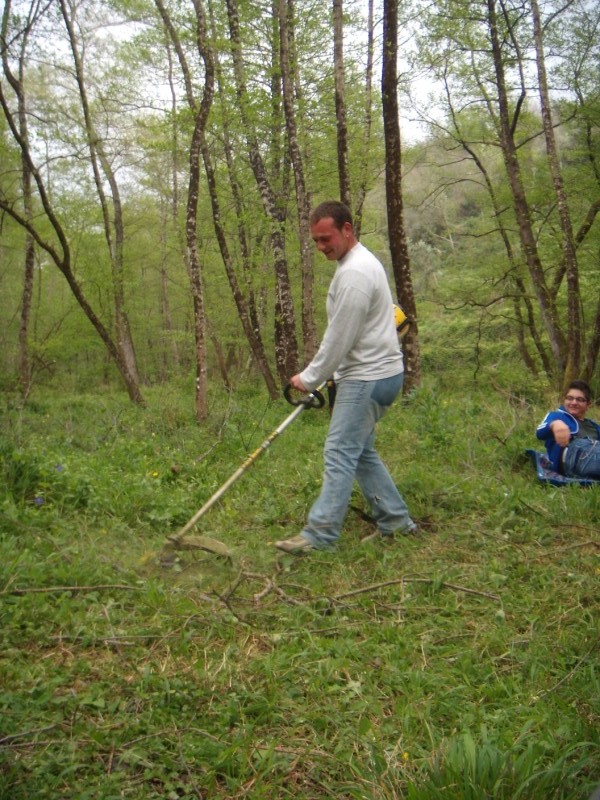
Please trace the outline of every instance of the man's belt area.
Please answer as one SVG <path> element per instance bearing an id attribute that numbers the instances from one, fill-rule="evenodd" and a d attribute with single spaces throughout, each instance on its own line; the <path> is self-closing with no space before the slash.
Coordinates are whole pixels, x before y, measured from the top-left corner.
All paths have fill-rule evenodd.
<path id="1" fill-rule="evenodd" d="M 335 401 L 336 393 L 336 384 L 334 379 L 330 377 L 326 382 L 328 396 L 329 410 L 331 414 Z"/>

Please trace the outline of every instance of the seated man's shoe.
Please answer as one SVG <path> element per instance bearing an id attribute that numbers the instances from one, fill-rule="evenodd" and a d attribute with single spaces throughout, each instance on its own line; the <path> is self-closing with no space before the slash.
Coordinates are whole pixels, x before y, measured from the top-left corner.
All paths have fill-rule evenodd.
<path id="1" fill-rule="evenodd" d="M 301 535 L 298 535 L 287 540 L 283 540 L 275 542 L 275 547 L 284 552 L 294 554 L 299 554 L 303 552 L 307 552 L 315 549 L 311 543 Z"/>

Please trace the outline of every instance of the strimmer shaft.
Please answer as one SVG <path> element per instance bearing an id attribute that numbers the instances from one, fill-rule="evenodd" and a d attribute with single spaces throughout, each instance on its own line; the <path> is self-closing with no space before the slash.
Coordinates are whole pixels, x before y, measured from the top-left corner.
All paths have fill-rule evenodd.
<path id="1" fill-rule="evenodd" d="M 315 391 L 308 394 L 306 399 L 299 402 L 294 410 L 262 443 L 241 465 L 230 477 L 211 497 L 179 531 L 167 537 L 168 542 L 176 545 L 180 543 L 185 536 L 201 518 L 226 492 L 257 459 L 269 448 L 272 443 L 305 409 L 317 406 L 318 402 L 317 393 L 326 384 L 322 384 Z"/>

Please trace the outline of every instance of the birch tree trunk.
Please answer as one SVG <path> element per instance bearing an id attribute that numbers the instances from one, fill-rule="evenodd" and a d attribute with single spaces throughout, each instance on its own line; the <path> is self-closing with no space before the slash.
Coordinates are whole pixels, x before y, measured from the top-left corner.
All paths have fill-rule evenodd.
<path id="1" fill-rule="evenodd" d="M 259 353 L 258 362 L 271 396 L 274 398 L 278 393 L 266 355 L 261 330 L 261 316 L 259 312 L 253 280 L 250 242 L 252 238 L 245 221 L 247 216 L 243 196 L 243 190 L 236 172 L 231 130 L 231 110 L 225 96 L 225 86 L 219 57 L 216 53 L 215 62 L 217 87 L 222 113 L 222 138 L 229 185 L 232 195 L 234 212 L 236 220 L 237 238 L 240 250 L 244 291 L 238 291 L 243 301 L 244 308 L 237 307 L 243 324 L 246 317 L 248 318 L 250 335 L 256 337 L 257 342 L 256 347 Z M 233 260 L 230 255 L 225 263 L 231 267 L 234 284 L 239 285 L 233 267 Z M 253 340 L 249 338 L 251 350 L 255 352 Z M 216 37 L 215 24 L 211 16 L 212 28 Z M 212 3 L 208 5 L 212 13 Z M 226 237 L 223 230 L 223 238 L 226 242 Z M 275 83 L 275 76 L 273 76 L 273 86 Z"/>
<path id="2" fill-rule="evenodd" d="M 34 277 L 35 245 L 32 235 L 26 230 L 24 244 L 24 268 L 19 330 L 18 369 L 19 384 L 22 402 L 26 400 L 30 390 L 32 377 L 29 340 Z M 6 56 L 6 50 L 3 50 L 4 72 L 15 94 L 17 106 L 18 129 L 24 143 L 29 148 L 26 99 L 24 87 L 24 68 L 27 50 L 28 33 L 35 17 L 35 7 L 32 3 L 19 47 L 18 56 L 18 77 L 10 70 Z M 21 180 L 23 211 L 25 219 L 31 226 L 33 218 L 32 176 L 25 157 L 21 153 Z M 2 23 L 2 42 L 6 42 L 6 36 L 10 3 L 5 7 Z"/>
<path id="3" fill-rule="evenodd" d="M 267 360 L 257 320 L 250 312 L 238 282 L 222 221 L 214 167 L 210 151 L 206 141 L 204 126 L 198 134 L 196 145 L 202 157 L 213 214 L 213 225 L 233 297 L 243 329 L 258 367 L 262 374 L 270 394 L 273 399 L 278 395 L 274 379 Z M 156 4 L 168 34 L 177 54 L 186 89 L 186 98 L 191 110 L 195 113 L 198 105 L 193 92 L 190 69 L 178 33 L 162 0 L 156 0 Z M 199 46 L 209 59 L 210 65 L 211 103 L 215 79 L 218 69 L 218 62 L 209 44 L 208 33 L 203 17 L 202 31 L 198 33 Z M 246 236 L 240 231 L 242 250 L 247 253 Z M 240 205 L 239 221 L 243 218 Z M 234 196 L 240 199 L 238 194 L 234 192 Z M 188 237 L 188 256 L 190 251 Z M 190 270 L 192 264 L 188 261 Z"/>
<path id="4" fill-rule="evenodd" d="M 178 220 L 179 210 L 179 136 L 177 120 L 177 95 L 174 82 L 172 53 L 167 39 L 166 46 L 168 65 L 168 81 L 171 103 L 171 133 L 170 164 L 171 197 L 168 211 L 164 210 L 164 224 L 161 233 L 161 258 L 160 275 L 161 279 L 160 298 L 160 304 L 163 328 L 168 340 L 163 348 L 164 368 L 165 379 L 170 373 L 168 361 L 177 366 L 181 363 L 178 345 L 172 335 L 174 331 L 169 295 L 167 247 L 167 232 L 170 228 L 177 234 L 179 230 Z"/>
<path id="5" fill-rule="evenodd" d="M 528 203 L 524 187 L 514 139 L 514 123 L 511 117 L 504 68 L 502 46 L 499 34 L 495 0 L 487 0 L 487 21 L 494 66 L 496 88 L 498 92 L 499 124 L 500 142 L 507 175 L 509 181 L 522 249 L 529 271 L 554 359 L 554 377 L 564 374 L 566 344 L 565 337 L 560 326 L 555 302 L 548 288 L 543 267 L 539 256 Z"/>
<path id="6" fill-rule="evenodd" d="M 565 266 L 567 286 L 567 315 L 566 360 L 562 376 L 564 389 L 572 379 L 579 377 L 582 354 L 582 331 L 581 324 L 579 275 L 573 229 L 557 151 L 547 79 L 543 35 L 539 6 L 537 0 L 530 0 L 532 14 L 540 104 L 548 164 L 556 199 L 562 238 L 563 261 Z"/>
<path id="7" fill-rule="evenodd" d="M 161 376 L 164 381 L 168 380 L 172 365 L 179 365 L 179 353 L 176 341 L 173 336 L 173 324 L 169 297 L 168 274 L 168 260 L 167 233 L 170 216 L 166 209 L 161 208 L 160 252 L 160 309 L 162 320 L 162 326 L 166 339 L 162 347 L 161 362 Z"/>
<path id="8" fill-rule="evenodd" d="M 397 53 L 398 0 L 384 0 L 383 60 L 382 73 L 382 96 L 385 151 L 385 177 L 388 232 L 393 272 L 397 297 L 401 306 L 412 323 L 403 341 L 405 361 L 405 378 L 403 389 L 405 393 L 420 385 L 421 377 L 420 354 L 416 308 L 404 220 L 402 185 L 402 159 L 397 92 Z"/>
<path id="9" fill-rule="evenodd" d="M 306 187 L 301 149 L 299 145 L 293 94 L 295 81 L 293 76 L 294 68 L 291 63 L 290 54 L 290 32 L 293 27 L 292 5 L 285 0 L 279 0 L 278 4 L 280 35 L 280 55 L 285 118 L 289 149 L 295 183 L 299 233 L 302 282 L 302 323 L 304 358 L 306 363 L 310 362 L 317 350 L 316 328 L 314 318 L 313 281 L 313 247 L 310 235 L 310 199 Z"/>
<path id="10" fill-rule="evenodd" d="M 368 0 L 367 43 L 367 60 L 365 74 L 365 90 L 363 136 L 363 147 L 361 157 L 360 179 L 357 193 L 356 204 L 354 211 L 354 225 L 356 235 L 359 239 L 362 227 L 362 219 L 363 207 L 369 184 L 369 155 L 371 147 L 372 115 L 373 100 L 372 95 L 372 88 L 374 53 L 374 0 Z"/>
<path id="11" fill-rule="evenodd" d="M 437 104 L 437 114 L 423 104 L 420 118 L 429 121 L 441 152 L 452 153 L 448 165 L 452 172 L 467 152 L 479 169 L 492 202 L 491 227 L 483 225 L 489 209 L 475 202 L 481 218 L 461 213 L 456 221 L 473 236 L 490 236 L 490 270 L 496 270 L 492 296 L 483 282 L 478 288 L 489 302 L 505 301 L 514 305 L 519 349 L 528 368 L 542 368 L 557 387 L 575 374 L 591 380 L 600 344 L 597 298 L 593 271 L 597 271 L 596 220 L 600 211 L 597 127 L 597 82 L 593 65 L 598 57 L 599 4 L 578 3 L 546 4 L 536 0 L 523 4 L 516 0 L 450 0 L 445 4 L 422 8 L 416 36 L 422 35 L 417 63 L 428 68 L 445 87 L 445 101 Z M 495 250 L 497 234 L 502 240 L 509 265 L 505 271 Z M 448 134 L 465 149 L 459 152 L 447 139 Z M 498 296 L 496 288 L 506 284 L 509 294 Z M 502 175 L 498 175 L 497 152 L 502 156 Z M 468 260 L 470 248 L 459 245 Z M 533 86 L 537 94 L 527 106 Z M 562 89 L 554 98 L 554 85 Z M 460 180 L 473 180 L 467 173 Z"/>
<path id="12" fill-rule="evenodd" d="M 35 185 L 45 218 L 51 232 L 55 235 L 57 244 L 53 244 L 37 226 L 37 219 L 29 219 L 27 215 L 16 210 L 12 202 L 0 196 L 0 208 L 22 227 L 38 246 L 46 252 L 65 278 L 74 297 L 105 345 L 111 359 L 115 364 L 125 384 L 130 399 L 137 404 L 144 405 L 144 401 L 136 375 L 132 374 L 123 354 L 90 304 L 73 272 L 70 245 L 41 173 L 35 163 L 29 141 L 22 134 L 18 120 L 15 116 L 0 81 L 0 103 L 11 135 L 19 149 L 24 167 Z M 3 70 L 9 84 L 17 96 L 19 88 L 9 64 L 8 47 L 2 47 Z M 8 30 L 12 2 L 6 0 L 2 22 L 2 34 L 4 43 L 11 40 Z M 17 107 L 24 108 L 25 99 L 23 95 L 21 106 L 17 98 Z M 18 39 L 19 33 L 12 40 L 13 45 Z"/>
<path id="13" fill-rule="evenodd" d="M 188 104 L 194 115 L 194 127 L 189 149 L 189 175 L 186 208 L 186 260 L 190 281 L 193 306 L 196 375 L 195 388 L 195 402 L 196 418 L 200 423 L 208 416 L 207 387 L 207 328 L 201 262 L 198 247 L 197 218 L 200 186 L 200 161 L 205 139 L 205 131 L 214 95 L 215 70 L 213 53 L 208 41 L 208 33 L 204 8 L 201 0 L 194 0 L 196 48 L 204 67 L 204 84 L 201 99 L 197 101 L 192 88 L 191 73 L 176 30 L 162 0 L 155 0 L 155 4 L 177 53 L 184 80 Z"/>
<path id="14" fill-rule="evenodd" d="M 270 226 L 270 237 L 273 254 L 276 285 L 275 316 L 275 354 L 278 373 L 282 383 L 287 383 L 289 377 L 298 371 L 298 348 L 295 330 L 294 306 L 287 266 L 282 224 L 275 197 L 265 166 L 261 151 L 248 110 L 248 96 L 243 61 L 238 9 L 236 0 L 227 0 L 227 8 L 232 58 L 239 109 L 246 141 L 250 163 L 260 195 L 264 210 Z"/>
<path id="15" fill-rule="evenodd" d="M 75 29 L 76 6 L 67 6 L 66 0 L 58 0 L 67 32 L 72 53 L 76 80 L 78 85 L 87 141 L 97 194 L 101 205 L 105 237 L 107 244 L 111 266 L 115 327 L 117 345 L 130 373 L 139 384 L 139 377 L 128 315 L 126 309 L 124 285 L 124 228 L 122 206 L 119 187 L 102 139 L 95 128 L 87 92 L 82 53 Z M 110 186 L 111 208 L 103 186 L 103 176 Z"/>
<path id="16" fill-rule="evenodd" d="M 345 91 L 344 59 L 343 50 L 343 0 L 333 0 L 334 65 L 335 101 L 337 136 L 337 153 L 340 199 L 348 208 L 352 209 L 351 189 L 349 169 L 348 138 Z"/>
<path id="17" fill-rule="evenodd" d="M 517 339 L 520 352 L 524 362 L 533 374 L 537 373 L 536 365 L 527 347 L 524 334 L 527 329 L 546 373 L 552 375 L 552 367 L 548 352 L 542 341 L 536 322 L 532 303 L 524 281 L 523 268 L 516 257 L 509 233 L 503 219 L 503 212 L 496 188 L 483 161 L 472 144 L 462 132 L 460 121 L 454 107 L 447 75 L 444 79 L 446 97 L 452 125 L 452 137 L 470 157 L 480 173 L 491 202 L 499 234 L 502 240 L 510 268 L 507 278 L 513 286 L 513 306 L 517 323 Z M 481 86 L 482 92 L 487 99 L 485 88 Z M 475 66 L 473 72 L 479 82 Z M 522 312 L 522 306 L 525 306 L 525 317 Z"/>

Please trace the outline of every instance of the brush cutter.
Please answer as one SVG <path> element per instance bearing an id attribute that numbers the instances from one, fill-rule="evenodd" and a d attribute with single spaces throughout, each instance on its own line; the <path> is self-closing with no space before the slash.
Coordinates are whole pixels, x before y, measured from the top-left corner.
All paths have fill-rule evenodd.
<path id="1" fill-rule="evenodd" d="M 270 446 L 275 439 L 306 409 L 315 408 L 322 408 L 325 403 L 324 397 L 320 390 L 325 386 L 324 382 L 316 389 L 297 400 L 291 395 L 291 385 L 285 386 L 284 395 L 287 401 L 295 407 L 294 411 L 283 421 L 241 465 L 231 476 L 209 499 L 179 531 L 167 537 L 165 548 L 171 556 L 173 550 L 189 550 L 200 549 L 231 558 L 231 551 L 223 543 L 209 537 L 201 536 L 186 536 L 189 532 L 203 516 Z M 162 559 L 166 564 L 169 559 Z"/>

